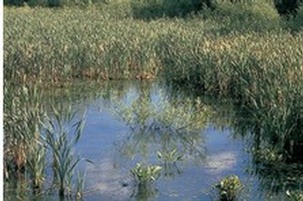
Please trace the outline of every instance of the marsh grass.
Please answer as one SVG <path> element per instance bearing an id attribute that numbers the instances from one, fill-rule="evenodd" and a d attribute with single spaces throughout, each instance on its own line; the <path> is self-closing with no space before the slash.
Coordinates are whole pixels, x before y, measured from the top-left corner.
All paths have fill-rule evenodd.
<path id="1" fill-rule="evenodd" d="M 171 34 L 164 42 L 167 45 L 164 49 L 163 60 L 165 68 L 163 74 L 166 79 L 183 85 L 187 85 L 201 90 L 201 93 L 205 93 L 215 95 L 226 95 L 233 98 L 237 106 L 245 110 L 261 129 L 263 140 L 271 143 L 280 144 L 281 151 L 290 140 L 300 141 L 302 121 L 302 103 L 298 100 L 302 99 L 303 84 L 302 75 L 302 38 L 301 34 L 294 36 L 284 32 L 274 34 L 270 33 L 258 34 L 246 34 L 245 37 L 241 36 L 227 36 L 213 40 L 212 38 L 203 38 L 201 41 L 193 36 L 185 38 L 179 37 L 174 38 Z M 196 42 L 196 46 L 189 45 L 191 40 Z"/>
<path id="2" fill-rule="evenodd" d="M 26 165 L 32 161 L 29 157 L 35 149 L 34 148 L 40 140 L 40 123 L 44 113 L 43 108 L 40 102 L 41 97 L 36 87 L 31 88 L 26 86 L 22 87 L 15 86 L 10 83 L 5 82 L 4 87 L 4 93 L 5 97 L 4 102 L 4 129 L 5 133 L 4 144 L 5 159 L 4 162 L 8 169 L 15 169 L 18 173 L 19 171 L 24 172 Z M 42 154 L 41 160 L 44 160 Z M 39 179 L 34 177 L 34 180 Z"/>
<path id="3" fill-rule="evenodd" d="M 77 79 L 103 80 L 108 79 L 154 79 L 162 69 L 161 54 L 155 50 L 166 49 L 162 42 L 166 42 L 168 33 L 185 40 L 193 35 L 199 39 L 215 38 L 222 35 L 236 35 L 240 33 L 276 31 L 280 29 L 280 19 L 276 11 L 267 4 L 251 4 L 253 5 L 224 3 L 218 5 L 215 11 L 207 9 L 197 15 L 190 15 L 184 18 L 162 18 L 148 22 L 140 20 L 135 21 L 131 3 L 112 3 L 103 7 L 92 6 L 85 9 L 72 7 L 61 9 L 32 8 L 27 7 L 19 8 L 4 8 L 5 15 L 4 50 L 4 74 L 7 79 L 18 81 L 22 83 L 35 82 L 41 83 L 45 82 L 60 83 Z M 180 45 L 195 46 L 196 39 L 185 44 L 181 41 L 176 41 Z"/>
<path id="4" fill-rule="evenodd" d="M 191 86 L 213 95 L 228 95 L 235 99 L 236 103 L 245 107 L 248 112 L 257 111 L 252 113 L 264 133 L 269 133 L 268 142 L 279 138 L 282 145 L 288 143 L 285 136 L 291 136 L 291 140 L 300 140 L 300 127 L 302 123 L 302 105 L 299 100 L 302 96 L 302 33 L 300 29 L 300 9 L 297 16 L 290 21 L 293 30 L 298 29 L 297 33 L 293 35 L 287 30 L 283 30 L 284 24 L 279 16 L 272 3 L 258 1 L 233 4 L 218 2 L 215 10 L 204 10 L 198 14 L 182 18 L 161 18 L 147 22 L 134 19 L 132 5 L 130 1 L 123 3 L 112 3 L 103 7 L 51 9 L 39 8 L 32 9 L 28 7 L 20 8 L 5 8 L 4 53 L 4 75 L 6 80 L 20 84 L 24 83 L 55 84 L 66 82 L 72 82 L 78 79 L 100 80 L 119 79 L 153 79 L 161 74 L 167 81 Z M 155 1 L 156 4 L 164 4 L 164 1 Z M 141 1 L 142 4 L 153 3 L 145 1 Z M 20 150 L 24 149 L 20 142 Z M 165 4 L 173 4 L 169 1 Z"/>
<path id="5" fill-rule="evenodd" d="M 133 5 L 129 2 L 98 7 L 51 9 L 38 7 L 33 9 L 26 6 L 22 8 L 4 7 L 4 72 L 5 82 L 4 95 L 5 165 L 7 169 L 16 169 L 22 173 L 27 163 L 31 161 L 32 179 L 36 186 L 40 186 L 43 179 L 42 170 L 44 156 L 32 154 L 29 159 L 30 151 L 42 148 L 39 130 L 42 113 L 39 94 L 35 88 L 21 87 L 31 83 L 37 83 L 41 85 L 75 82 L 79 79 L 98 80 L 123 79 L 153 79 L 161 76 L 166 82 L 194 88 L 203 93 L 218 97 L 227 97 L 234 100 L 234 105 L 244 110 L 255 127 L 259 128 L 259 137 L 262 142 L 270 146 L 274 144 L 279 145 L 281 153 L 285 153 L 283 159 L 297 155 L 293 146 L 298 147 L 302 144 L 303 110 L 302 100 L 303 96 L 303 37 L 300 8 L 297 16 L 286 22 L 279 17 L 272 4 L 226 3 L 218 3 L 216 10 L 206 9 L 196 14 L 191 14 L 181 18 L 160 17 L 155 20 L 146 21 L 137 17 Z M 68 141 L 67 131 L 59 130 L 63 125 L 58 115 L 55 113 L 55 126 L 50 126 L 48 141 L 53 150 L 57 182 L 63 194 L 70 192 L 71 185 L 64 179 L 70 177 L 80 158 L 71 158 L 72 150 Z M 58 128 L 61 137 L 49 134 Z M 79 131 L 72 142 L 77 143 Z M 297 32 L 288 31 L 289 27 Z M 55 163 L 62 163 L 60 167 Z M 58 144 L 63 144 L 59 149 Z"/>
<path id="6" fill-rule="evenodd" d="M 73 191 L 73 186 L 74 172 L 77 166 L 81 159 L 80 156 L 74 154 L 74 146 L 79 140 L 83 130 L 84 122 L 82 119 L 78 120 L 75 120 L 76 113 L 72 112 L 71 107 L 69 109 L 65 114 L 61 113 L 60 110 L 53 107 L 52 110 L 54 116 L 54 120 L 50 120 L 44 126 L 46 130 L 46 134 L 45 139 L 47 144 L 50 148 L 53 160 L 52 162 L 53 172 L 54 179 L 53 177 L 54 184 L 58 187 L 60 196 L 70 196 Z M 83 186 L 83 180 L 79 177 L 77 188 L 76 196 L 81 196 L 81 189 Z"/>
<path id="7" fill-rule="evenodd" d="M 71 114 L 64 118 L 63 114 L 54 109 L 52 115 L 55 114 L 53 119 L 48 118 L 50 127 L 47 131 L 48 135 L 44 135 L 45 130 L 44 127 L 47 114 L 47 110 L 43 104 L 41 88 L 34 85 L 28 85 L 20 86 L 10 82 L 5 82 L 4 89 L 5 98 L 4 99 L 4 123 L 5 127 L 4 150 L 4 173 L 6 181 L 16 179 L 18 184 L 23 180 L 29 185 L 21 187 L 23 193 L 32 196 L 40 196 L 48 191 L 49 188 L 52 188 L 47 181 L 48 156 L 49 150 L 54 157 L 54 173 L 56 183 L 60 186 L 59 192 L 63 191 L 64 195 L 74 191 L 72 185 L 74 176 L 73 172 L 81 158 L 73 154 L 73 146 L 79 139 L 83 126 L 83 121 L 75 122 L 71 122 L 75 116 Z M 80 197 L 83 193 L 84 178 L 78 178 L 77 187 L 77 196 Z M 70 128 L 69 133 L 63 129 L 69 123 L 75 123 Z M 8 183 L 5 189 L 6 193 L 10 191 Z M 72 131 L 76 136 L 70 137 Z M 65 110 L 61 112 L 72 112 Z"/>

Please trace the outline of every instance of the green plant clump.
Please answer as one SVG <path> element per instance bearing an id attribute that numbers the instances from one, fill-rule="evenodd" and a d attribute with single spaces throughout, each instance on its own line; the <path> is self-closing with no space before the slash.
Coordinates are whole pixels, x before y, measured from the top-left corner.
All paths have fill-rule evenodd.
<path id="1" fill-rule="evenodd" d="M 220 201 L 234 201 L 238 198 L 240 193 L 244 186 L 241 182 L 238 176 L 232 175 L 230 176 L 228 176 L 220 181 L 215 187 L 218 191 L 219 193 L 219 197 Z"/>
<path id="2" fill-rule="evenodd" d="M 150 184 L 154 182 L 158 179 L 160 175 L 161 167 L 156 165 L 152 165 L 144 167 L 144 166 L 139 163 L 138 163 L 135 168 L 134 167 L 131 171 L 131 174 L 134 176 L 136 184 L 139 186 L 145 186 Z"/>

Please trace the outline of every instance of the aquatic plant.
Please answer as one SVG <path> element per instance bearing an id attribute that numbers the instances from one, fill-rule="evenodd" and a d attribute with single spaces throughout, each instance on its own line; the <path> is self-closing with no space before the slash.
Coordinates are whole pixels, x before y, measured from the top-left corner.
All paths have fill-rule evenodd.
<path id="1" fill-rule="evenodd" d="M 145 166 L 141 165 L 143 164 L 137 163 L 136 167 L 135 167 L 131 170 L 131 174 L 132 174 L 135 180 L 136 185 L 139 186 L 145 186 L 149 185 L 154 182 L 159 178 L 161 169 L 162 169 L 161 166 L 155 165 L 151 165 Z"/>
<path id="2" fill-rule="evenodd" d="M 85 185 L 85 172 L 81 172 L 77 174 L 77 178 L 76 182 L 75 186 L 76 184 L 75 196 L 77 200 L 81 200 L 83 197 Z"/>
<path id="3" fill-rule="evenodd" d="M 286 193 L 287 196 L 290 201 L 302 201 L 303 199 L 303 192 L 298 190 L 296 191 L 291 191 L 287 190 Z"/>
<path id="4" fill-rule="evenodd" d="M 130 170 L 131 173 L 134 179 L 134 188 L 131 197 L 134 197 L 139 200 L 147 200 L 150 198 L 155 196 L 157 192 L 157 190 L 152 184 L 159 178 L 161 170 L 161 166 L 155 165 L 145 165 L 145 166 L 139 163 L 137 163 L 136 167 Z"/>
<path id="5" fill-rule="evenodd" d="M 29 173 L 30 173 L 33 185 L 34 188 L 38 188 L 41 189 L 43 185 L 45 180 L 46 158 L 46 148 L 44 143 L 43 141 L 41 142 L 36 142 L 36 144 L 31 147 L 31 149 L 30 153 L 28 157 L 27 168 L 29 169 Z"/>
<path id="6" fill-rule="evenodd" d="M 73 148 L 80 138 L 83 129 L 84 123 L 84 119 L 75 120 L 76 113 L 72 111 L 70 106 L 69 109 L 65 114 L 60 113 L 60 109 L 52 108 L 54 117 L 48 120 L 47 124 L 44 124 L 46 134 L 45 135 L 45 139 L 47 144 L 51 150 L 51 152 L 53 159 L 52 163 L 54 180 L 54 184 L 58 187 L 60 196 L 70 195 L 73 190 L 72 181 L 74 177 L 74 171 L 81 159 L 80 156 L 74 154 Z M 82 180 L 79 184 L 78 188 L 81 188 Z M 77 193 L 81 191 L 77 189 Z"/>
<path id="7" fill-rule="evenodd" d="M 4 129 L 5 133 L 4 140 L 4 163 L 7 170 L 14 170 L 17 172 L 24 172 L 28 163 L 33 162 L 28 158 L 35 154 L 39 154 L 37 149 L 35 148 L 40 140 L 40 123 L 44 113 L 44 109 L 40 102 L 41 98 L 41 95 L 37 87 L 21 86 L 15 85 L 9 82 L 4 82 Z M 43 164 L 43 154 L 41 151 L 41 164 Z M 9 171 L 7 171 L 7 177 L 9 177 Z"/>
<path id="8" fill-rule="evenodd" d="M 237 175 L 230 175 L 219 181 L 219 183 L 215 185 L 215 187 L 218 191 L 219 195 L 219 200 L 222 201 L 234 201 L 238 198 L 240 193 L 244 186 L 241 182 Z"/>

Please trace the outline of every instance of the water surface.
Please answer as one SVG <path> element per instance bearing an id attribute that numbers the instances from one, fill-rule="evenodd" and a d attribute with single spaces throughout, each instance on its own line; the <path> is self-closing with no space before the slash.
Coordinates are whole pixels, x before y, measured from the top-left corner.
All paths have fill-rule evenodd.
<path id="1" fill-rule="evenodd" d="M 84 83 L 70 88 L 47 91 L 46 99 L 44 104 L 60 104 L 65 108 L 71 106 L 79 115 L 83 115 L 86 123 L 80 140 L 75 148 L 75 153 L 93 162 L 82 161 L 79 165 L 77 171 L 85 171 L 85 187 L 84 200 L 108 200 L 112 201 L 137 200 L 181 201 L 210 200 L 216 200 L 216 191 L 213 186 L 221 179 L 229 175 L 237 175 L 245 186 L 241 194 L 240 200 L 284 200 L 286 191 L 291 187 L 287 183 L 289 176 L 278 171 L 276 172 L 267 167 L 263 168 L 260 174 L 260 165 L 256 164 L 253 159 L 252 149 L 254 143 L 249 130 L 243 131 L 241 122 L 247 122 L 237 116 L 232 104 L 228 101 L 211 99 L 188 90 L 174 89 L 166 86 L 159 82 L 146 82 L 113 81 L 99 85 Z M 158 165 L 162 167 L 161 174 L 152 187 L 139 193 L 130 171 L 138 163 L 145 165 Z M 169 153 L 174 149 L 181 160 L 173 162 L 162 160 L 158 157 L 158 153 Z M 296 190 L 300 184 L 299 180 L 291 183 Z M 49 200 L 57 200 L 57 196 L 50 195 Z"/>

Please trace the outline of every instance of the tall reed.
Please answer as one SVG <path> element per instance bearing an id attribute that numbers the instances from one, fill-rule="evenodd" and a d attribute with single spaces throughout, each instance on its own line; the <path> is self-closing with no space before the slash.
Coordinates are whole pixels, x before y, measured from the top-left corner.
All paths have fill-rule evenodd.
<path id="1" fill-rule="evenodd" d="M 41 98 L 40 94 L 37 87 L 28 87 L 26 86 L 22 87 L 16 86 L 8 82 L 4 82 L 4 130 L 5 134 L 4 141 L 4 150 L 5 156 L 4 161 L 6 166 L 8 166 L 8 169 L 15 169 L 19 171 L 23 171 L 28 163 L 30 163 L 29 157 L 31 156 L 40 140 L 40 123 L 44 113 L 44 109 L 40 102 Z"/>
<path id="2" fill-rule="evenodd" d="M 84 123 L 83 119 L 75 120 L 76 114 L 75 112 L 72 112 L 71 108 L 64 114 L 60 112 L 61 107 L 57 109 L 53 107 L 52 110 L 54 117 L 47 122 L 49 123 L 44 126 L 46 130 L 46 137 L 45 135 L 47 145 L 50 147 L 53 159 L 52 163 L 54 180 L 54 184 L 58 186 L 60 196 L 70 195 L 73 191 L 73 185 L 74 171 L 81 158 L 74 154 L 73 148 L 80 138 L 83 129 Z M 83 186 L 82 181 L 79 181 L 79 187 Z M 77 193 L 77 195 L 80 191 L 78 188 Z"/>

